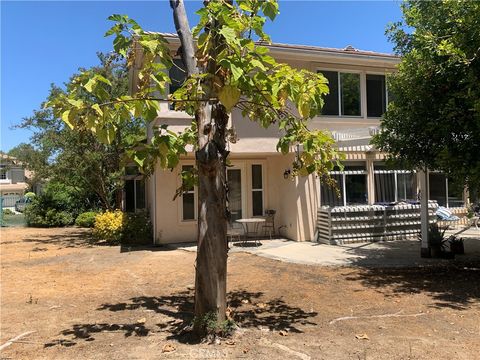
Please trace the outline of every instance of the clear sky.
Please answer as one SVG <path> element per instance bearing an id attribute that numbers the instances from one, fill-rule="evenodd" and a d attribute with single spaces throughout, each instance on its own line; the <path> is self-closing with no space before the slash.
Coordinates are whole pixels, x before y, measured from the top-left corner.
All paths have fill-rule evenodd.
<path id="1" fill-rule="evenodd" d="M 110 52 L 112 39 L 102 37 L 110 25 L 106 18 L 113 13 L 126 14 L 133 18 L 145 29 L 157 31 L 174 32 L 172 16 L 167 0 L 149 1 L 1 1 L 1 137 L 0 150 L 7 151 L 22 142 L 29 142 L 30 131 L 10 128 L 38 108 L 47 95 L 51 83 L 62 84 L 80 67 L 88 67 L 97 63 L 96 51 Z M 344 48 L 348 44 L 360 49 L 391 53 L 392 47 L 384 34 L 387 23 L 401 19 L 400 1 L 280 1 L 280 14 L 274 23 L 268 23 L 266 30 L 275 42 Z M 187 1 L 186 5 L 190 18 L 191 25 L 195 25 L 195 11 L 203 4 L 199 1 Z"/>

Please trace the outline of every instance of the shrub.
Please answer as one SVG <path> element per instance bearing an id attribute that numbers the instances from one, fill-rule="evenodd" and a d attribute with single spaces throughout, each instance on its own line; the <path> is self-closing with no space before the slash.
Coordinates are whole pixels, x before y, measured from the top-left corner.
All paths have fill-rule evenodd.
<path id="1" fill-rule="evenodd" d="M 33 201 L 25 210 L 25 218 L 28 226 L 35 227 L 61 227 L 70 225 L 74 222 L 74 217 L 69 213 L 65 211 L 59 211 L 55 209 L 47 209 L 46 211 L 42 207 L 40 202 Z"/>
<path id="2" fill-rule="evenodd" d="M 94 237 L 98 240 L 104 240 L 110 243 L 119 243 L 122 238 L 123 225 L 124 227 L 125 214 L 119 210 L 114 211 L 107 211 L 103 213 L 96 215 L 95 219 L 95 223 L 94 227 L 93 232 Z"/>
<path id="3" fill-rule="evenodd" d="M 24 194 L 24 197 L 29 198 L 33 198 L 37 195 L 36 194 L 32 192 L 28 192 Z"/>
<path id="4" fill-rule="evenodd" d="M 97 216 L 97 212 L 91 211 L 90 211 L 79 214 L 75 221 L 75 225 L 82 227 L 93 228 L 95 224 L 95 217 Z"/>
<path id="5" fill-rule="evenodd" d="M 123 244 L 142 245 L 147 245 L 152 243 L 152 225 L 149 216 L 147 212 L 140 212 L 138 213 L 128 213 L 125 220 L 124 224 L 124 228 L 121 241 Z"/>
<path id="6" fill-rule="evenodd" d="M 46 227 L 67 226 L 73 224 L 76 216 L 81 209 L 80 201 L 74 189 L 63 184 L 59 183 L 49 183 L 45 188 L 43 193 L 32 198 L 32 202 L 25 208 L 25 218 L 28 226 L 37 227 Z"/>
<path id="7" fill-rule="evenodd" d="M 100 214 L 95 217 L 95 223 L 93 231 L 94 237 L 98 240 L 104 240 L 112 244 L 121 243 L 135 245 L 143 245 L 151 243 L 152 227 L 149 216 L 146 212 L 138 213 L 124 213 L 118 210 L 114 211 L 110 211 Z"/>
<path id="8" fill-rule="evenodd" d="M 15 213 L 15 212 L 7 208 L 8 209 L 3 209 L 3 215 L 14 215 Z"/>

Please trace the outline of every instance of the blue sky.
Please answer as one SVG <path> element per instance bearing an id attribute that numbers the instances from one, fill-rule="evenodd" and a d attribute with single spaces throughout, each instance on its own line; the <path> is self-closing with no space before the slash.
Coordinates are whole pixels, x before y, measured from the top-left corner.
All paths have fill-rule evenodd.
<path id="1" fill-rule="evenodd" d="M 0 150 L 7 151 L 22 142 L 28 142 L 32 132 L 10 128 L 32 114 L 46 98 L 51 83 L 62 84 L 80 67 L 88 67 L 97 63 L 96 51 L 106 52 L 111 50 L 111 39 L 102 37 L 110 25 L 106 18 L 113 13 L 127 14 L 146 29 L 155 31 L 174 32 L 172 16 L 167 0 L 153 1 L 11 1 L 1 0 L 1 137 Z M 278 42 L 343 48 L 348 44 L 360 49 L 391 53 L 392 47 L 384 35 L 386 25 L 390 22 L 399 20 L 401 16 L 399 1 L 280 1 L 280 14 L 274 23 L 269 23 L 266 28 L 273 41 Z M 186 4 L 192 26 L 195 22 L 195 11 L 203 4 L 198 1 L 187 1 Z"/>

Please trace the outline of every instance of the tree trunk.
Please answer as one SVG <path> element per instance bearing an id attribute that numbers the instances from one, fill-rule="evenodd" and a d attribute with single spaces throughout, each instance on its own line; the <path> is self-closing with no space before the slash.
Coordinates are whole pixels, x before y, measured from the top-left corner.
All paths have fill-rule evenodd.
<path id="1" fill-rule="evenodd" d="M 225 320 L 226 308 L 227 245 L 226 237 L 227 227 L 226 204 L 226 169 L 225 165 L 227 154 L 225 150 L 225 129 L 228 119 L 225 109 L 221 104 L 213 105 L 211 118 L 213 125 L 211 129 L 208 119 L 200 119 L 199 126 L 199 140 L 201 147 L 197 154 L 198 177 L 199 181 L 198 190 L 198 235 L 196 267 L 195 296 L 195 330 L 199 336 L 216 329 L 207 329 L 205 325 L 206 315 L 210 319 L 216 319 L 217 328 Z"/>
<path id="2" fill-rule="evenodd" d="M 195 115 L 198 131 L 198 150 L 196 154 L 196 162 L 198 173 L 198 227 L 195 290 L 195 314 L 194 331 L 201 336 L 216 330 L 226 318 L 227 243 L 226 238 L 227 226 L 226 193 L 226 159 L 229 154 L 226 150 L 225 131 L 228 121 L 228 114 L 222 104 L 199 103 Z M 189 76 L 199 72 L 195 59 L 195 49 L 184 6 L 183 0 L 169 0 L 174 14 L 175 26 L 181 42 L 181 55 Z M 215 74 L 216 66 L 213 60 L 205 71 Z M 215 329 L 210 328 L 214 319 Z M 209 321 L 209 329 L 206 322 L 207 317 Z M 212 94 L 207 92 L 207 98 Z"/>

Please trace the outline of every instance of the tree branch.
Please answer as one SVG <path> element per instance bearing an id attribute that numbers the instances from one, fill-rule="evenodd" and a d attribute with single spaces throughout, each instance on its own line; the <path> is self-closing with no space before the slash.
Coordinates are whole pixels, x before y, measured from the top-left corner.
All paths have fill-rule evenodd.
<path id="1" fill-rule="evenodd" d="M 188 20 L 186 13 L 185 6 L 183 0 L 170 0 L 170 5 L 173 11 L 174 15 L 174 21 L 176 30 L 182 45 L 181 57 L 186 67 L 188 76 L 194 75 L 199 73 L 196 62 L 195 55 L 194 43 Z"/>

